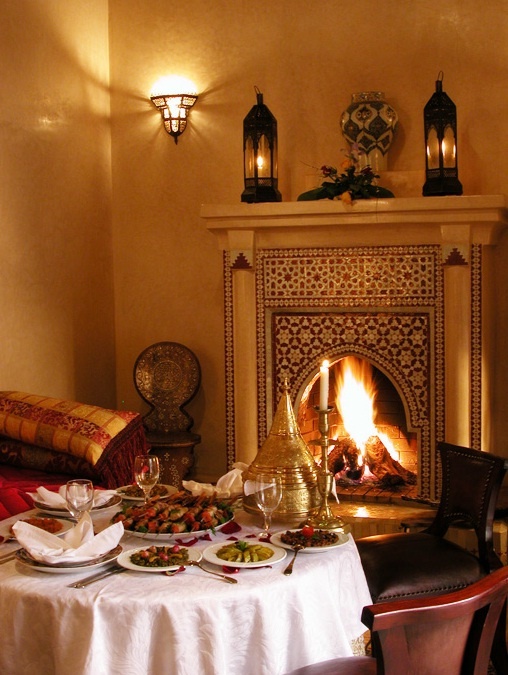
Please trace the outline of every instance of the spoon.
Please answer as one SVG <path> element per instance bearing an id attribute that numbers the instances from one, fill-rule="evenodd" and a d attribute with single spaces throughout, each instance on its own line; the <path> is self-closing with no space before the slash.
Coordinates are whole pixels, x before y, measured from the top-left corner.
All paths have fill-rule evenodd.
<path id="1" fill-rule="evenodd" d="M 291 574 L 293 570 L 293 566 L 297 556 L 298 552 L 304 548 L 306 548 L 302 545 L 298 544 L 293 547 L 292 547 L 294 552 L 294 556 L 289 564 L 284 571 L 283 570 L 284 575 L 289 575 Z"/>
<path id="2" fill-rule="evenodd" d="M 218 577 L 222 580 L 228 583 L 232 584 L 236 584 L 237 580 L 231 577 L 215 572 L 213 572 L 205 568 L 197 561 L 188 561 L 183 564 L 184 567 L 189 566 L 194 566 L 198 567 L 203 571 L 207 573 Z M 165 574 L 171 575 L 170 571 Z"/>

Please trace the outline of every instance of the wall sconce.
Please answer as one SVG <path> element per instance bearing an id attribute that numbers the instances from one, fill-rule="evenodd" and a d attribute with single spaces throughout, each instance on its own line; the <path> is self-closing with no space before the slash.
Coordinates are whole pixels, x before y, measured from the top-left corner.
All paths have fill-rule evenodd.
<path id="1" fill-rule="evenodd" d="M 174 139 L 176 145 L 178 142 L 178 138 L 186 128 L 189 112 L 197 100 L 198 96 L 194 84 L 185 78 L 174 76 L 162 78 L 155 83 L 152 89 L 150 97 L 155 106 L 160 110 L 165 129 Z"/>
<path id="2" fill-rule="evenodd" d="M 436 83 L 436 90 L 424 108 L 424 126 L 426 149 L 426 181 L 423 187 L 423 196 L 461 195 L 463 191 L 462 186 L 458 179 L 457 148 L 457 126 L 456 107 L 454 103 L 442 89 L 443 71 L 439 72 Z"/>
<path id="3" fill-rule="evenodd" d="M 278 189 L 277 142 L 277 121 L 263 101 L 263 94 L 255 87 L 257 102 L 244 119 L 243 128 L 244 165 L 244 182 L 245 188 L 241 196 L 241 201 L 249 203 L 282 201 L 282 196 Z"/>

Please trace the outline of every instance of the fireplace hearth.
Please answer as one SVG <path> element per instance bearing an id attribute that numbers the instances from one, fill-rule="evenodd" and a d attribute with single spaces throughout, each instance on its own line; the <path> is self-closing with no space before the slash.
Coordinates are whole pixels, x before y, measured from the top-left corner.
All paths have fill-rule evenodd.
<path id="1" fill-rule="evenodd" d="M 334 364 L 350 356 L 367 362 L 397 394 L 404 421 L 396 425 L 405 437 L 396 439 L 405 452 L 394 460 L 416 476 L 416 484 L 404 486 L 423 501 L 437 500 L 440 470 L 435 446 L 439 440 L 491 450 L 490 423 L 494 361 L 492 322 L 494 290 L 492 286 L 493 250 L 508 220 L 504 196 L 476 196 L 370 200 L 348 206 L 336 201 L 202 207 L 202 216 L 224 252 L 227 440 L 228 463 L 252 461 L 268 433 L 286 377 L 295 409 L 300 416 L 300 404 L 318 374 L 322 359 Z M 360 487 L 365 493 L 377 489 L 368 480 Z"/>

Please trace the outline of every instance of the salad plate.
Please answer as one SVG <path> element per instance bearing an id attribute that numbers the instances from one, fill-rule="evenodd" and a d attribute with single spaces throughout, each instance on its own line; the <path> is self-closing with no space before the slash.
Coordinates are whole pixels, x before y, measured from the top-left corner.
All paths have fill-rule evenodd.
<path id="1" fill-rule="evenodd" d="M 61 507 L 52 505 L 36 500 L 34 500 L 34 507 L 45 513 L 56 516 L 65 516 L 69 517 L 69 512 L 65 505 Z M 118 505 L 122 500 L 121 496 L 115 494 L 106 502 L 97 506 L 92 507 L 90 513 L 99 513 L 105 510 Z"/>
<path id="2" fill-rule="evenodd" d="M 145 499 L 143 494 L 139 495 L 140 489 L 137 485 L 133 484 L 120 487 L 116 489 L 117 494 L 122 497 L 123 501 L 144 502 Z M 155 497 L 159 497 L 159 499 L 164 499 L 177 492 L 177 488 L 171 485 L 157 484 L 150 493 L 150 498 Z"/>
<path id="3" fill-rule="evenodd" d="M 222 548 L 228 546 L 228 542 L 222 542 L 211 545 L 203 551 L 203 558 L 208 562 L 216 565 L 237 568 L 256 568 L 268 566 L 279 563 L 287 557 L 287 551 L 283 548 L 268 543 L 262 542 L 262 546 L 271 549 L 273 554 L 269 559 L 252 562 L 235 562 L 226 560 L 217 556 L 217 552 Z M 251 542 L 249 546 L 253 545 Z"/>
<path id="4" fill-rule="evenodd" d="M 25 549 L 19 549 L 15 554 L 16 561 L 25 566 L 33 570 L 47 573 L 60 574 L 65 574 L 83 572 L 88 572 L 89 570 L 97 568 L 112 562 L 118 558 L 122 551 L 122 547 L 119 545 L 107 553 L 87 562 L 71 563 L 61 563 L 51 564 L 35 560 Z"/>
<path id="5" fill-rule="evenodd" d="M 234 514 L 228 520 L 223 523 L 212 528 L 188 532 L 168 533 L 161 533 L 141 532 L 125 528 L 125 532 L 139 538 L 163 542 L 169 542 L 178 539 L 182 539 L 198 537 L 198 538 L 207 534 L 213 534 L 219 531 L 234 519 Z"/>
<path id="6" fill-rule="evenodd" d="M 138 572 L 156 573 L 160 573 L 179 569 L 183 565 L 179 564 L 172 565 L 151 567 L 138 565 L 131 561 L 131 557 L 135 554 L 147 549 L 145 548 L 134 549 L 122 552 L 118 558 L 117 563 L 124 568 L 130 570 Z M 199 550 L 191 549 L 187 549 L 188 553 L 188 561 L 198 562 L 202 559 L 202 555 Z"/>
<path id="7" fill-rule="evenodd" d="M 334 543 L 322 546 L 306 546 L 300 550 L 300 553 L 322 553 L 331 551 L 341 546 L 349 541 L 349 534 L 346 534 L 337 532 L 338 540 Z M 270 541 L 276 546 L 282 547 L 289 550 L 293 550 L 293 546 L 282 541 L 281 536 L 287 532 L 294 532 L 296 533 L 301 532 L 301 529 L 295 529 L 293 530 L 285 530 L 275 533 L 270 536 Z"/>

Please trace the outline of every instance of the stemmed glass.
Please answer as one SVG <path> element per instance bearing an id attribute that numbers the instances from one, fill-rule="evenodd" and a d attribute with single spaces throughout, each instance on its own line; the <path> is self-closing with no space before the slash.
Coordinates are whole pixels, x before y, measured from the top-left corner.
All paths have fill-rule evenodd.
<path id="1" fill-rule="evenodd" d="M 257 505 L 263 515 L 263 530 L 259 538 L 264 540 L 268 539 L 270 535 L 269 531 L 273 513 L 280 504 L 282 496 L 282 485 L 280 477 L 272 474 L 265 474 L 261 473 L 256 475 L 254 490 L 254 494 Z"/>
<path id="2" fill-rule="evenodd" d="M 66 502 L 67 508 L 72 516 L 79 522 L 85 513 L 89 512 L 93 506 L 94 494 L 94 488 L 91 480 L 83 479 L 74 479 L 66 483 Z"/>
<path id="3" fill-rule="evenodd" d="M 157 483 L 159 479 L 159 461 L 157 457 L 152 455 L 140 455 L 135 458 L 134 469 L 135 480 L 137 484 L 143 492 L 145 499 L 144 503 L 146 504 L 149 498 L 150 493 L 152 489 Z"/>

